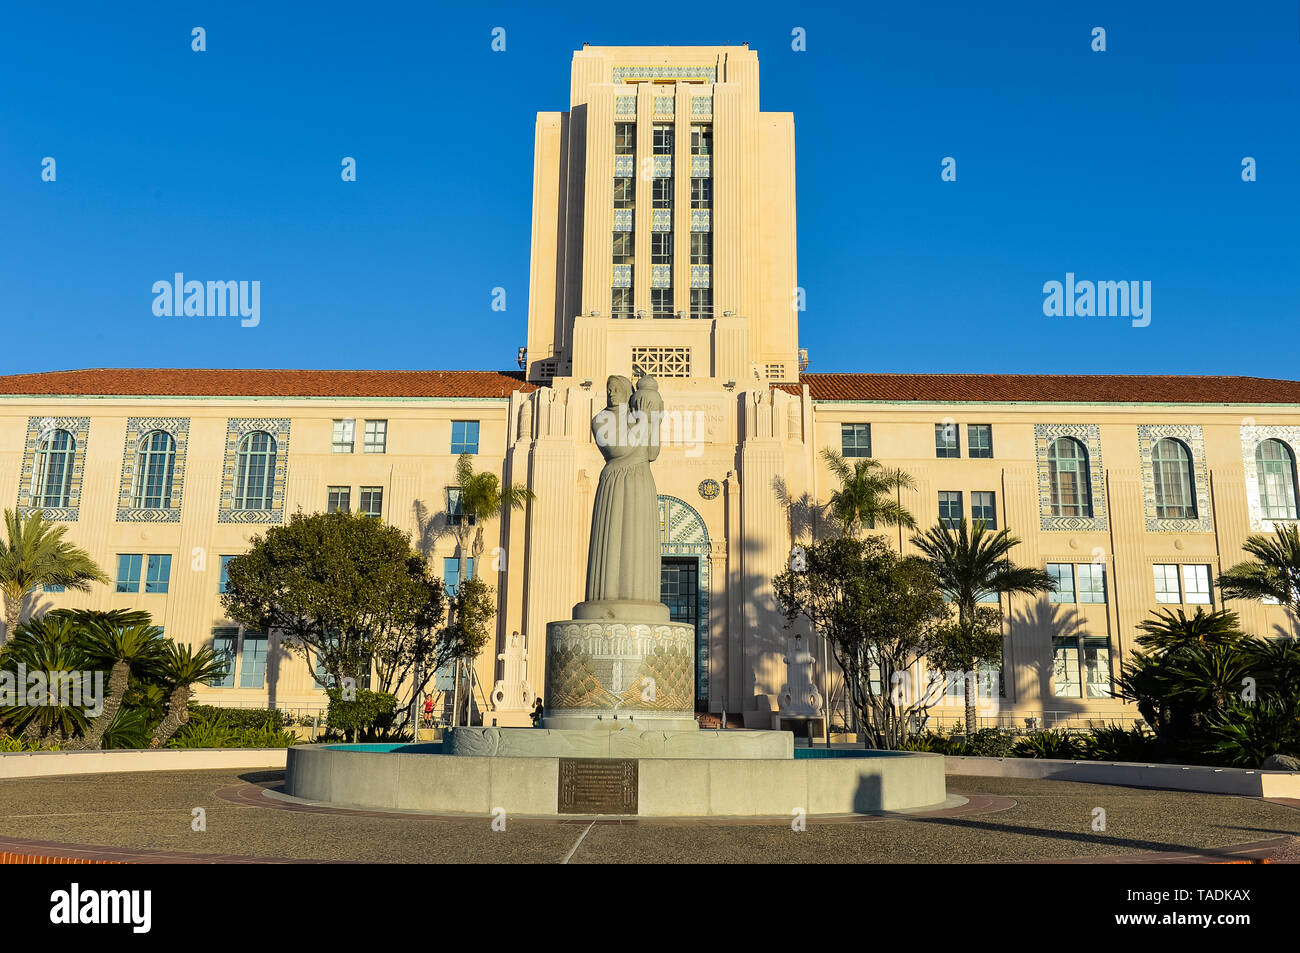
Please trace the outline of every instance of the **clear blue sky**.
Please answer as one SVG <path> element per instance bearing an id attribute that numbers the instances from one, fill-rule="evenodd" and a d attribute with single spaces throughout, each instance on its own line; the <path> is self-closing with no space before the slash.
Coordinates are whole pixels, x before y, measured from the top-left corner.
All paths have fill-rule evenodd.
<path id="1" fill-rule="evenodd" d="M 1295 0 L 1242 3 L 864 3 L 832 7 L 766 1 L 697 4 L 680 21 L 640 2 L 491 5 L 413 3 L 7 3 L 0 10 L 0 312 L 5 332 L 0 374 L 90 366 L 509 368 L 525 339 L 534 112 L 566 108 L 571 51 L 592 45 L 749 43 L 761 58 L 762 108 L 795 114 L 800 282 L 808 291 L 800 333 L 816 371 L 1231 373 L 1300 378 L 1300 11 Z M 242 329 L 237 319 L 154 317 L 150 287 L 180 270 L 190 278 L 260 280 L 261 325 Z M 1082 279 L 1152 281 L 1152 324 L 1138 329 L 1122 318 L 1045 318 L 1042 285 L 1070 271 Z M 341 157 L 357 157 L 358 182 L 340 181 Z M 943 156 L 957 158 L 957 182 L 939 181 Z M 1242 157 L 1256 157 L 1259 181 L 1241 182 Z M 191 52 L 191 27 L 207 29 L 207 52 Z M 1107 52 L 1090 50 L 1092 27 L 1107 29 Z M 41 182 L 42 157 L 56 158 L 57 182 Z M 489 310 L 494 286 L 507 289 L 507 311 Z M 490 51 L 494 26 L 506 28 L 507 52 Z M 791 51 L 792 28 L 807 29 L 807 52 Z"/>

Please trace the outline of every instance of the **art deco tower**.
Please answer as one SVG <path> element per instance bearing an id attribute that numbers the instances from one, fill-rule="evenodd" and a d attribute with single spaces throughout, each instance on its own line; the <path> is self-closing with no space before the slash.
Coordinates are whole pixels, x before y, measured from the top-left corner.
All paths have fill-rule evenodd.
<path id="1" fill-rule="evenodd" d="M 798 379 L 793 116 L 759 110 L 758 55 L 746 47 L 585 47 L 573 55 L 570 110 L 539 113 L 536 127 L 527 376 L 533 381 L 602 379 L 608 374 L 652 373 L 663 378 L 693 379 L 705 387 L 735 379 L 740 385 Z"/>

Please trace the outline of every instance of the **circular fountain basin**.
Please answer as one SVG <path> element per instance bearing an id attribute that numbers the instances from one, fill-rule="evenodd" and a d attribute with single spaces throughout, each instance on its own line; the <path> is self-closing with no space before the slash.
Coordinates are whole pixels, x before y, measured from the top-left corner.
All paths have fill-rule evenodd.
<path id="1" fill-rule="evenodd" d="M 444 752 L 443 743 L 298 746 L 288 749 L 285 793 L 299 799 L 345 807 L 490 816 L 502 810 L 513 816 L 584 816 L 614 814 L 647 817 L 742 817 L 874 813 L 938 807 L 946 800 L 943 756 L 928 753 L 841 749 L 795 748 L 792 757 L 762 758 L 690 757 L 588 758 L 456 755 Z M 619 769 L 629 787 L 622 807 L 596 811 L 566 806 L 565 778 L 571 778 L 575 764 Z"/>

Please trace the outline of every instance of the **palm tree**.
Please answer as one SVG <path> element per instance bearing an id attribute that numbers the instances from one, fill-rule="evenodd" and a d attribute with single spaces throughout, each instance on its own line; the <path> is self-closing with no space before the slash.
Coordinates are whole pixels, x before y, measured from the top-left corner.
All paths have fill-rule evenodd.
<path id="1" fill-rule="evenodd" d="M 1218 581 L 1225 598 L 1275 601 L 1285 608 L 1294 625 L 1300 614 L 1300 527 L 1295 524 L 1276 525 L 1274 535 L 1251 534 L 1243 545 L 1243 550 L 1255 559 L 1237 564 L 1221 573 Z"/>
<path id="2" fill-rule="evenodd" d="M 39 586 L 58 585 L 78 591 L 89 591 L 91 582 L 109 583 L 109 579 L 85 551 L 63 539 L 68 527 L 54 525 L 44 519 L 40 510 L 36 511 L 25 519 L 13 511 L 5 510 L 4 515 L 8 540 L 0 539 L 0 588 L 5 604 L 5 636 L 12 634 L 16 628 L 26 596 Z"/>
<path id="3" fill-rule="evenodd" d="M 161 628 L 152 625 L 148 612 L 120 610 L 101 612 L 82 610 L 56 610 L 52 615 L 65 616 L 84 629 L 83 647 L 89 663 L 97 667 L 110 666 L 109 682 L 101 713 L 74 747 L 96 749 L 101 747 L 104 734 L 113 722 L 128 688 L 131 674 L 149 674 L 161 662 L 167 644 Z"/>
<path id="4" fill-rule="evenodd" d="M 903 489 L 914 490 L 914 483 L 911 477 L 900 469 L 889 469 L 873 458 L 855 459 L 851 464 L 838 452 L 826 447 L 822 453 L 831 471 L 840 481 L 840 488 L 832 493 L 829 505 L 830 513 L 843 527 L 846 535 L 856 538 L 863 529 L 873 529 L 877 524 L 915 528 L 915 519 L 895 496 Z"/>
<path id="5" fill-rule="evenodd" d="M 1207 613 L 1202 607 L 1198 607 L 1194 616 L 1188 617 L 1181 608 L 1175 612 L 1168 609 L 1153 612 L 1154 617 L 1138 623 L 1137 628 L 1144 633 L 1136 638 L 1137 643 L 1144 648 L 1161 654 L 1187 647 L 1201 647 L 1209 645 L 1233 645 L 1245 637 L 1239 627 L 1237 613 L 1225 610 L 1219 610 Z"/>
<path id="6" fill-rule="evenodd" d="M 523 509 L 524 503 L 534 498 L 534 492 L 522 484 L 502 485 L 496 474 L 489 472 L 474 473 L 472 455 L 463 452 L 458 459 L 456 476 L 459 492 L 459 513 L 448 514 L 458 546 L 459 581 L 468 579 L 468 554 L 478 557 L 484 548 L 483 535 L 483 523 L 498 516 L 506 509 Z M 469 546 L 473 528 L 473 547 Z"/>
<path id="7" fill-rule="evenodd" d="M 188 704 L 195 684 L 213 679 L 225 673 L 226 661 L 206 645 L 195 652 L 190 646 L 169 643 L 156 671 L 171 688 L 168 701 L 168 712 L 155 729 L 149 741 L 149 748 L 161 748 L 189 718 Z"/>
<path id="8" fill-rule="evenodd" d="M 963 517 L 955 527 L 942 523 L 921 534 L 914 534 L 911 541 L 927 558 L 943 590 L 956 608 L 958 631 L 973 635 L 973 630 L 981 627 L 979 605 L 982 598 L 994 594 L 1016 594 L 1035 595 L 1056 590 L 1056 580 L 1042 569 L 1016 566 L 1009 557 L 1010 551 L 1022 541 L 1005 529 L 991 533 L 982 519 L 971 528 Z M 966 669 L 965 716 L 968 736 L 976 730 L 975 685 L 974 668 L 982 659 L 973 657 L 962 660 Z"/>

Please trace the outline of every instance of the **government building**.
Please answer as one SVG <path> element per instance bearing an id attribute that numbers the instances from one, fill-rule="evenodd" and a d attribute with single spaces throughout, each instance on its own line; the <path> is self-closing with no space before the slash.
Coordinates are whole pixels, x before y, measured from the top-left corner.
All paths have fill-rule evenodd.
<path id="1" fill-rule="evenodd" d="M 529 317 L 517 371 L 416 370 L 388 371 L 89 369 L 0 377 L 0 497 L 23 513 L 44 510 L 116 580 L 89 593 L 35 592 L 26 612 L 61 606 L 146 609 L 174 640 L 213 645 L 234 663 L 223 683 L 199 689 L 199 700 L 223 705 L 321 708 L 325 698 L 301 660 L 280 648 L 276 634 L 241 630 L 222 615 L 223 567 L 258 534 L 294 513 L 344 509 L 374 516 L 412 533 L 449 584 L 456 584 L 456 541 L 445 528 L 458 455 L 534 491 L 533 501 L 486 526 L 487 547 L 473 571 L 497 588 L 496 642 L 477 659 L 476 722 L 526 724 L 517 690 L 490 697 L 511 661 L 543 692 L 546 623 L 569 618 L 583 593 L 594 485 L 603 464 L 589 421 L 604 406 L 607 375 L 656 375 L 666 404 L 662 452 L 653 468 L 659 496 L 663 602 L 696 632 L 696 708 L 751 727 L 774 727 L 784 707 L 790 634 L 772 596 L 772 579 L 811 537 L 790 498 L 826 502 L 837 485 L 821 452 L 876 458 L 913 476 L 916 489 L 900 497 L 923 529 L 943 519 L 983 519 L 1022 538 L 1015 561 L 1049 570 L 1060 582 L 1054 596 L 1003 599 L 1005 643 L 996 720 L 1133 720 L 1137 712 L 1109 696 L 1122 659 L 1134 648 L 1138 624 L 1157 608 L 1221 607 L 1216 574 L 1242 559 L 1246 535 L 1297 519 L 1295 455 L 1300 446 L 1300 382 L 1254 378 L 809 372 L 798 334 L 802 304 L 796 256 L 794 115 L 760 109 L 758 55 L 746 47 L 585 47 L 573 54 L 569 108 L 536 117 Z M 1282 607 L 1232 602 L 1248 633 L 1277 636 L 1293 629 Z M 963 702 L 953 691 L 931 713 L 941 721 L 959 718 Z M 831 678 L 831 722 L 844 723 L 842 691 Z M 823 645 L 813 640 L 817 683 L 823 684 Z M 882 533 L 910 553 L 906 532 Z"/>

